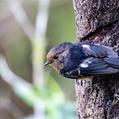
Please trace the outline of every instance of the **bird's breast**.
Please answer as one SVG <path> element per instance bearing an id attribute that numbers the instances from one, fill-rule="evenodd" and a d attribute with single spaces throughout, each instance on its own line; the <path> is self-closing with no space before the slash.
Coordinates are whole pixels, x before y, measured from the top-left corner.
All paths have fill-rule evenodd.
<path id="1" fill-rule="evenodd" d="M 64 64 L 59 61 L 55 61 L 51 64 L 50 64 L 54 69 L 58 71 L 63 68 L 64 65 L 62 65 Z"/>

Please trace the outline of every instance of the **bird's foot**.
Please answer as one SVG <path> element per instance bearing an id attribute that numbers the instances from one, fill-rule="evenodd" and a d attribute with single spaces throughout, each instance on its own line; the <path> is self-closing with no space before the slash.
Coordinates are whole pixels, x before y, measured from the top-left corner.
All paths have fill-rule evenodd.
<path id="1" fill-rule="evenodd" d="M 67 78 L 76 79 L 77 79 L 77 77 L 76 72 L 72 71 L 74 72 L 70 71 L 67 72 L 63 69 L 61 69 L 60 72 L 60 74 Z"/>

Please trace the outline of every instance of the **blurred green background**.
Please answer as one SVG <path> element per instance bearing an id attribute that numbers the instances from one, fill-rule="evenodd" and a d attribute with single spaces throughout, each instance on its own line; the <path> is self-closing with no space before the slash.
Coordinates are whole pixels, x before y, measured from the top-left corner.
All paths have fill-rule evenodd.
<path id="1" fill-rule="evenodd" d="M 49 49 L 53 47 L 56 44 L 63 42 L 68 41 L 72 42 L 76 40 L 75 33 L 75 21 L 74 16 L 73 5 L 72 0 L 44 0 L 45 2 L 42 0 L 1 0 L 0 3 L 0 54 L 1 52 L 0 59 L 0 74 L 1 78 L 0 83 L 0 119 L 75 119 L 76 113 L 75 97 L 74 80 L 70 80 L 65 78 L 61 76 L 55 71 L 50 67 L 44 67 L 43 64 L 46 59 L 46 55 Z M 32 23 L 34 33 L 30 32 L 29 20 L 31 25 Z M 42 22 L 41 26 L 37 30 L 37 27 L 40 23 Z M 46 13 L 47 18 L 42 15 Z M 38 19 L 38 12 L 41 16 Z M 45 18 L 48 19 L 45 23 Z M 45 30 L 42 29 L 46 26 Z M 27 18 L 25 16 L 26 14 Z M 45 26 L 42 25 L 45 24 Z"/>

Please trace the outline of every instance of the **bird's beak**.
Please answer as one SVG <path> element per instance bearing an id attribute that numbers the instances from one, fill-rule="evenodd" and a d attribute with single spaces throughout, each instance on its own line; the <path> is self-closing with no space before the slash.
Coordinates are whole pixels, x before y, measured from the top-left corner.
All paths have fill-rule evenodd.
<path id="1" fill-rule="evenodd" d="M 44 64 L 44 66 L 46 66 L 52 63 L 48 62 L 50 61 L 46 61 Z"/>

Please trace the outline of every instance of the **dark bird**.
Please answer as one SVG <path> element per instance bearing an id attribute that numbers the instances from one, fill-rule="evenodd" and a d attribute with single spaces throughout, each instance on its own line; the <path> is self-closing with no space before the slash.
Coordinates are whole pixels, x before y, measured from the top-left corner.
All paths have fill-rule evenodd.
<path id="1" fill-rule="evenodd" d="M 55 69 L 62 75 L 65 77 L 73 79 L 81 78 L 82 77 L 99 75 L 108 74 L 113 74 L 119 72 L 119 57 L 117 53 L 115 52 L 114 52 L 113 48 L 110 47 L 97 44 L 89 44 L 79 43 L 81 42 L 75 43 L 66 42 L 58 45 L 57 45 L 50 50 L 47 55 L 47 63 L 46 61 L 45 65 L 50 65 Z"/>

